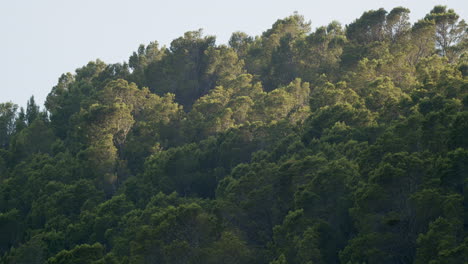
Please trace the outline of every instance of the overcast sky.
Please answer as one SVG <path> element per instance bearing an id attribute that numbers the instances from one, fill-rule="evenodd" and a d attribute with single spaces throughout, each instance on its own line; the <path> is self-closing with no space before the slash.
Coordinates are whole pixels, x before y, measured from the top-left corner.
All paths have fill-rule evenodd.
<path id="1" fill-rule="evenodd" d="M 171 41 L 187 31 L 203 28 L 206 35 L 216 35 L 218 44 L 226 43 L 232 32 L 243 31 L 251 35 L 258 35 L 269 28 L 277 19 L 286 17 L 297 11 L 312 23 L 313 28 L 327 24 L 333 20 L 348 24 L 361 15 L 364 11 L 383 7 L 388 11 L 397 6 L 403 6 L 411 9 L 411 20 L 414 21 L 425 16 L 435 5 L 442 4 L 454 9 L 463 19 L 467 20 L 468 0 L 447 0 L 443 1 L 421 0 L 389 0 L 385 1 L 369 0 L 354 1 L 320 0 L 229 0 L 187 0 L 181 1 L 135 0 L 0 0 L 0 102 L 12 101 L 24 107 L 31 94 L 35 96 L 37 102 L 42 105 L 47 95 L 62 73 L 74 71 L 88 62 L 98 58 L 107 63 L 125 62 L 131 54 L 141 44 L 147 44 L 151 41 L 157 40 L 160 44 L 169 45 Z"/>

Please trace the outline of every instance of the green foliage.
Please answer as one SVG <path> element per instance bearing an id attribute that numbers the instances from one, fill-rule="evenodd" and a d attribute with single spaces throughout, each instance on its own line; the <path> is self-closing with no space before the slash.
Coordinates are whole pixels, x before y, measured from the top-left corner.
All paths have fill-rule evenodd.
<path id="1" fill-rule="evenodd" d="M 146 82 L 142 83 L 147 86 L 154 92 L 160 95 L 167 93 L 174 93 L 178 102 L 189 108 L 198 97 L 205 94 L 209 89 L 213 87 L 214 83 L 210 82 L 209 74 L 207 74 L 207 69 L 209 65 L 209 59 L 206 53 L 210 47 L 215 47 L 215 37 L 211 36 L 203 37 L 202 30 L 187 32 L 181 37 L 172 41 L 169 50 L 166 51 L 167 55 L 160 60 L 155 61 L 149 64 L 145 71 Z"/>
<path id="2" fill-rule="evenodd" d="M 214 36 L 203 36 L 201 30 L 188 32 L 173 41 L 168 49 L 155 42 L 141 46 L 123 64 L 107 64 L 97 59 L 71 73 L 63 74 L 51 91 L 42 110 L 31 97 L 25 110 L 10 102 L 0 104 L 0 263 L 83 263 L 106 264 L 155 263 L 253 263 L 287 264 L 312 263 L 464 263 L 468 254 L 467 225 L 468 149 L 468 89 L 466 51 L 467 34 L 465 22 L 454 11 L 438 5 L 424 18 L 411 25 L 407 8 L 397 7 L 388 12 L 384 9 L 370 10 L 344 28 L 336 21 L 311 31 L 310 23 L 297 13 L 277 21 L 260 36 L 253 37 L 241 32 L 233 33 L 228 45 L 216 45 Z"/>
<path id="3" fill-rule="evenodd" d="M 454 60 L 458 59 L 459 54 L 456 54 L 461 51 L 455 48 L 458 43 L 462 43 L 466 38 L 467 26 L 466 22 L 463 20 L 459 21 L 459 15 L 455 13 L 453 9 L 447 9 L 446 6 L 435 6 L 430 12 L 430 13 L 426 15 L 425 19 L 429 20 L 434 21 L 435 25 L 435 33 L 436 44 L 442 56 L 447 56 L 450 60 Z"/>
<path id="4" fill-rule="evenodd" d="M 74 264 L 85 263 L 83 262 L 91 263 L 96 260 L 100 259 L 103 256 L 104 248 L 101 244 L 97 243 L 92 245 L 85 244 L 77 246 L 70 250 L 64 250 L 60 252 L 53 257 L 48 259 L 47 264 L 58 264 L 63 263 L 63 264 L 67 263 Z"/>
<path id="5" fill-rule="evenodd" d="M 1 103 L 0 106 L 0 147 L 3 148 L 7 148 L 10 140 L 11 135 L 14 133 L 15 129 L 15 121 L 16 113 L 18 106 L 10 102 L 6 102 L 8 103 Z"/>

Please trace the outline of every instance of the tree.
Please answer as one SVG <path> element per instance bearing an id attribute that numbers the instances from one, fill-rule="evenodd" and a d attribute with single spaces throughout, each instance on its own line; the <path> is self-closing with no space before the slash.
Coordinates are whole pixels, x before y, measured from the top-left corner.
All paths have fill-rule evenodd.
<path id="1" fill-rule="evenodd" d="M 206 259 L 207 263 L 220 263 L 233 264 L 250 263 L 252 260 L 251 252 L 245 242 L 234 233 L 232 232 L 226 231 L 221 234 L 220 239 L 214 243 L 208 250 Z"/>
<path id="2" fill-rule="evenodd" d="M 449 9 L 445 6 L 435 6 L 430 12 L 430 13 L 426 15 L 425 19 L 429 20 L 434 21 L 435 25 L 436 46 L 439 52 L 443 56 L 447 56 L 451 61 L 457 59 L 457 55 L 454 51 L 453 46 L 462 41 L 468 37 L 467 33 L 468 28 L 464 20 L 459 21 L 459 15 L 455 13 L 454 9 Z"/>
<path id="3" fill-rule="evenodd" d="M 203 37 L 203 33 L 201 29 L 200 30 L 187 32 L 183 36 L 172 41 L 167 56 L 164 56 L 162 60 L 150 63 L 146 69 L 145 74 L 150 90 L 160 95 L 170 92 L 176 95 L 176 101 L 190 109 L 194 101 L 199 97 L 207 93 L 210 89 L 214 88 L 206 83 L 206 70 L 208 66 L 208 58 L 205 53 L 210 47 L 214 47 L 215 43 L 215 36 L 209 36 Z"/>
<path id="4" fill-rule="evenodd" d="M 319 81 L 318 79 L 324 74 L 328 76 L 334 76 L 339 69 L 339 65 L 344 46 L 347 41 L 345 34 L 340 23 L 334 21 L 327 26 L 323 26 L 318 28 L 304 39 L 300 40 L 295 43 L 294 52 L 293 54 L 297 69 L 297 73 L 303 80 L 311 82 Z"/>
<path id="5" fill-rule="evenodd" d="M 52 153 L 52 145 L 55 140 L 55 136 L 52 130 L 47 123 L 41 119 L 36 119 L 25 128 L 16 134 L 14 138 L 12 139 L 10 148 L 12 152 L 15 161 L 19 162 L 23 159 L 31 156 L 37 153 Z"/>
<path id="6" fill-rule="evenodd" d="M 2 235 L 0 239 L 0 252 L 4 252 L 13 246 L 17 245 L 20 239 L 21 233 L 21 222 L 17 221 L 20 217 L 20 211 L 16 209 L 13 209 L 0 214 L 0 230 Z"/>
<path id="7" fill-rule="evenodd" d="M 385 29 L 387 37 L 393 42 L 399 41 L 403 37 L 405 37 L 410 30 L 411 26 L 409 20 L 409 16 L 410 10 L 406 8 L 402 7 L 396 7 L 387 14 L 386 19 Z"/>
<path id="8" fill-rule="evenodd" d="M 2 148 L 7 149 L 10 141 L 10 138 L 15 131 L 15 126 L 16 112 L 18 108 L 18 106 L 10 102 L 6 102 L 8 103 L 1 103 L 0 106 L 0 148 Z"/>
<path id="9" fill-rule="evenodd" d="M 34 97 L 35 96 L 31 96 L 27 103 L 26 112 L 26 120 L 28 125 L 31 125 L 34 120 L 39 117 L 39 112 L 40 114 L 39 107 L 35 102 Z"/>
<path id="10" fill-rule="evenodd" d="M 49 264 L 63 264 L 67 263 L 72 264 L 89 263 L 89 262 L 98 260 L 103 257 L 104 253 L 104 246 L 99 243 L 96 243 L 92 245 L 87 244 L 79 245 L 70 250 L 64 250 L 60 252 L 53 257 L 48 259 L 47 262 Z"/>
<path id="11" fill-rule="evenodd" d="M 444 218 L 438 218 L 430 224 L 429 230 L 427 233 L 419 235 L 417 240 L 418 246 L 415 262 L 416 264 L 423 263 L 453 263 L 453 264 L 462 262 L 466 260 L 466 254 L 468 249 L 466 240 L 459 244 L 457 243 L 456 232 L 454 228 L 455 224 Z"/>
<path id="12" fill-rule="evenodd" d="M 409 56 L 412 65 L 417 65 L 420 60 L 431 55 L 435 53 L 435 45 L 433 44 L 435 41 L 435 34 L 434 36 L 435 25 L 433 21 L 425 20 L 419 20 L 412 26 L 411 33 L 411 44 L 413 48 L 410 52 Z"/>
<path id="13" fill-rule="evenodd" d="M 249 47 L 253 42 L 254 41 L 252 37 L 243 32 L 234 32 L 231 36 L 228 43 L 231 48 L 233 48 L 240 58 L 243 59 L 247 56 L 247 54 Z"/>
<path id="14" fill-rule="evenodd" d="M 302 15 L 295 13 L 293 15 L 276 21 L 271 28 L 264 32 L 261 37 L 257 39 L 250 45 L 249 54 L 245 59 L 247 71 L 251 74 L 261 75 L 260 76 L 266 91 L 270 91 L 274 89 L 279 85 L 284 85 L 291 81 L 297 77 L 294 73 L 295 68 L 286 68 L 293 65 L 292 58 L 291 48 L 294 42 L 305 37 L 307 33 L 311 30 L 310 23 L 306 21 Z M 279 80 L 275 80 L 278 74 L 281 76 Z"/>
<path id="15" fill-rule="evenodd" d="M 167 49 L 164 47 L 159 48 L 159 42 L 155 41 L 147 45 L 148 46 L 142 45 L 139 46 L 137 52 L 133 52 L 129 59 L 129 66 L 131 70 L 132 68 L 132 73 L 129 79 L 133 82 L 137 83 L 141 87 L 148 85 L 145 76 L 145 70 L 149 64 L 159 61 L 167 54 Z"/>
<path id="16" fill-rule="evenodd" d="M 387 11 L 382 8 L 365 12 L 364 12 L 362 16 L 346 27 L 346 35 L 349 40 L 361 44 L 369 43 L 371 42 L 384 40 L 385 36 L 385 31 L 386 17 Z"/>
<path id="17" fill-rule="evenodd" d="M 86 108 L 90 105 L 96 102 L 96 92 L 100 90 L 103 86 L 97 87 L 93 81 L 95 79 L 106 69 L 107 65 L 103 62 L 99 60 L 89 62 L 87 65 L 76 70 L 76 74 L 67 73 L 62 75 L 59 79 L 57 85 L 53 87 L 46 100 L 45 105 L 50 115 L 51 125 L 54 129 L 55 134 L 62 139 L 66 139 L 72 132 L 73 128 L 71 123 L 75 118 L 73 116 L 78 114 L 82 108 Z M 97 83 L 102 84 L 102 80 Z"/>

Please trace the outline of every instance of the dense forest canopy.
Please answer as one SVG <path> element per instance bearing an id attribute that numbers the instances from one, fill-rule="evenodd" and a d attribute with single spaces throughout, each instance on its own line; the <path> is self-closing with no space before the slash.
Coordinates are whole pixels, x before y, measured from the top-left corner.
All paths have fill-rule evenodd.
<path id="1" fill-rule="evenodd" d="M 260 36 L 250 36 L 242 32 L 233 33 L 228 45 L 217 45 L 215 36 L 205 36 L 201 30 L 188 32 L 166 47 L 154 42 L 139 47 L 125 63 L 107 64 L 99 60 L 93 61 L 71 73 L 63 74 L 49 94 L 42 110 L 31 97 L 25 110 L 10 102 L 0 103 L 0 263 L 87 263 L 104 264 L 157 263 L 226 263 L 304 264 L 331 263 L 355 264 L 368 263 L 467 263 L 468 249 L 468 26 L 455 11 L 444 6 L 436 6 L 424 17 L 414 23 L 409 22 L 410 9 L 402 8 L 370 10 L 345 27 L 336 21 L 312 30 L 311 24 L 297 13 L 277 21 Z"/>

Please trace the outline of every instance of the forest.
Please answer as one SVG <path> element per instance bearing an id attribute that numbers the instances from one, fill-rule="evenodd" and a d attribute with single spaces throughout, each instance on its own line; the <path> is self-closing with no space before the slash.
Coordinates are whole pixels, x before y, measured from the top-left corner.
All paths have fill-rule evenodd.
<path id="1" fill-rule="evenodd" d="M 468 26 L 454 10 L 436 5 L 428 14 L 412 23 L 407 8 L 369 10 L 346 26 L 336 21 L 313 29 L 311 23 L 298 13 L 278 20 L 258 37 L 235 31 L 227 44 L 216 44 L 216 38 L 199 30 L 187 32 L 166 46 L 160 46 L 157 41 L 139 46 L 126 62 L 111 64 L 96 60 L 60 77 L 48 95 L 43 108 L 30 97 L 25 109 L 12 102 L 0 103 L 0 263 L 93 264 L 199 263 L 248 264 L 395 264 L 460 264 L 468 261 Z"/>

